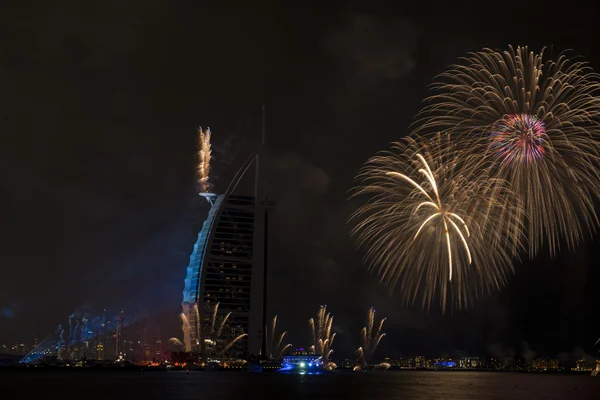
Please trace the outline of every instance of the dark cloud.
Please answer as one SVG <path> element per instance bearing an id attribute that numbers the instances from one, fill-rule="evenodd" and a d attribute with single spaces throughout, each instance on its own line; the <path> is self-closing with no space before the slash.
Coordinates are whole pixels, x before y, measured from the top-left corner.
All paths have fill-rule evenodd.
<path id="1" fill-rule="evenodd" d="M 515 355 L 515 351 L 511 348 L 507 348 L 501 343 L 494 342 L 487 346 L 487 352 L 489 355 L 498 359 L 505 365 L 508 365 L 511 361 L 511 360 Z"/>
<path id="2" fill-rule="evenodd" d="M 418 34 L 418 30 L 414 23 L 402 18 L 396 18 L 376 17 L 371 15 L 359 14 L 351 17 L 340 27 L 331 30 L 324 38 L 324 45 L 342 71 L 350 77 L 350 84 L 368 87 L 407 76 L 415 67 L 415 56 Z"/>
<path id="3" fill-rule="evenodd" d="M 557 354 L 559 361 L 567 365 L 573 365 L 579 360 L 583 359 L 588 361 L 592 361 L 597 359 L 597 357 L 589 354 L 584 351 L 581 347 L 576 347 L 572 352 L 564 351 Z"/>
<path id="4" fill-rule="evenodd" d="M 11 301 L 4 305 L 5 306 L 0 306 L 0 317 L 12 319 L 18 315 L 21 309 L 19 301 Z"/>
<path id="5" fill-rule="evenodd" d="M 281 156 L 276 156 L 275 160 L 274 171 L 277 174 L 291 186 L 286 192 L 290 193 L 289 197 L 297 198 L 301 198 L 301 195 L 310 196 L 318 196 L 322 195 L 327 191 L 329 182 L 329 177 L 322 169 L 311 164 L 297 154 L 292 154 L 294 153 Z M 279 181 L 276 186 L 280 188 L 283 182 Z"/>
<path id="6" fill-rule="evenodd" d="M 532 350 L 527 342 L 523 342 L 522 344 L 521 357 L 527 362 L 529 362 L 535 358 L 536 354 L 536 352 Z"/>

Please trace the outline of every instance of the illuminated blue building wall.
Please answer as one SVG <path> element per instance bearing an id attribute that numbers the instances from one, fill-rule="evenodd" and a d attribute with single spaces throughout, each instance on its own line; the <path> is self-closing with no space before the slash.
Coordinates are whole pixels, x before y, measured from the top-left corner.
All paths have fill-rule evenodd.
<path id="1" fill-rule="evenodd" d="M 184 282 L 183 303 L 194 304 L 198 302 L 200 293 L 200 285 L 204 260 L 206 256 L 207 246 L 211 231 L 213 225 L 219 209 L 223 203 L 224 195 L 219 195 L 212 205 L 200 232 L 191 254 L 189 263 L 187 267 L 187 274 Z"/>
<path id="2" fill-rule="evenodd" d="M 456 365 L 455 361 L 448 361 L 442 360 L 444 361 L 437 361 L 434 363 L 434 367 L 437 368 L 455 368 L 456 366 Z"/>

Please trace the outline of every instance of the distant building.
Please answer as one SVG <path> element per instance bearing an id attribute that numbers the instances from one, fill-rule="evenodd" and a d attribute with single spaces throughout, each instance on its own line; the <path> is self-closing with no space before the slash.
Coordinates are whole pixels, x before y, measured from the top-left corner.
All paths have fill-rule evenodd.
<path id="1" fill-rule="evenodd" d="M 414 367 L 417 368 L 425 368 L 426 366 L 426 362 L 425 357 L 421 356 L 416 356 L 414 360 Z"/>
<path id="2" fill-rule="evenodd" d="M 528 370 L 532 367 L 532 363 L 527 361 L 523 358 L 519 356 L 514 356 L 516 357 L 513 357 L 509 360 L 510 362 L 507 369 L 511 370 L 524 371 Z"/>
<path id="3" fill-rule="evenodd" d="M 478 357 L 463 357 L 459 359 L 459 367 L 465 369 L 477 369 L 482 368 L 484 367 L 484 363 L 482 358 Z"/>
<path id="4" fill-rule="evenodd" d="M 28 351 L 28 347 L 25 343 L 18 341 L 13 344 L 8 346 L 6 345 L 0 345 L 0 353 L 16 355 L 22 355 L 22 356 L 26 355 Z"/>
<path id="5" fill-rule="evenodd" d="M 12 366 L 17 365 L 22 358 L 20 355 L 14 354 L 0 354 L 0 366 Z"/>
<path id="6" fill-rule="evenodd" d="M 504 362 L 500 359 L 495 357 L 490 357 L 487 363 L 487 368 L 495 370 L 502 370 L 506 368 L 506 366 Z"/>
<path id="7" fill-rule="evenodd" d="M 559 361 L 554 358 L 544 357 L 533 360 L 531 366 L 532 366 L 532 370 L 537 371 L 555 371 L 559 370 Z"/>
<path id="8" fill-rule="evenodd" d="M 589 360 L 581 359 L 576 362 L 576 366 L 572 369 L 575 371 L 586 371 L 590 372 L 600 368 L 600 360 Z"/>
<path id="9" fill-rule="evenodd" d="M 457 362 L 451 359 L 435 359 L 433 364 L 435 369 L 444 369 L 448 368 L 452 369 L 457 367 Z"/>
<path id="10" fill-rule="evenodd" d="M 390 364 L 393 368 L 394 367 L 398 368 L 402 366 L 401 365 L 400 359 L 393 359 L 389 357 L 385 357 L 383 361 Z"/>
<path id="11" fill-rule="evenodd" d="M 414 358 L 400 358 L 398 361 L 399 366 L 402 368 L 415 368 L 415 365 Z"/>

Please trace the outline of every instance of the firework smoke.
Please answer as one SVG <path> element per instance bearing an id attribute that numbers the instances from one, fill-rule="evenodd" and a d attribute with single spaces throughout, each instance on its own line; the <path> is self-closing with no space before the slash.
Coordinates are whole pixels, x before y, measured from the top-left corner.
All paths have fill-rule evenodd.
<path id="1" fill-rule="evenodd" d="M 336 334 L 332 332 L 333 317 L 327 311 L 327 305 L 321 306 L 317 314 L 316 319 L 311 318 L 309 321 L 309 326 L 311 330 L 312 342 L 311 351 L 316 354 L 321 354 L 324 366 L 328 361 L 330 356 L 333 352 L 332 348 L 334 339 Z"/>
<path id="2" fill-rule="evenodd" d="M 381 332 L 384 324 L 385 318 L 380 320 L 376 331 L 373 330 L 375 317 L 375 311 L 373 307 L 371 307 L 368 312 L 367 322 L 367 326 L 361 330 L 361 336 L 362 346 L 358 348 L 357 352 L 358 360 L 358 364 L 363 367 L 371 362 L 374 355 L 381 340 L 386 334 Z"/>
<path id="3" fill-rule="evenodd" d="M 505 282 L 508 273 L 513 271 L 513 258 L 521 247 L 523 211 L 519 200 L 502 179 L 489 177 L 487 164 L 469 151 L 456 146 L 447 135 L 438 135 L 428 140 L 416 136 L 393 144 L 391 151 L 383 152 L 369 160 L 358 177 L 362 185 L 354 195 L 369 195 L 366 202 L 350 218 L 357 222 L 352 233 L 358 237 L 358 245 L 367 247 L 366 257 L 371 268 L 375 268 L 391 291 L 400 280 L 400 290 L 404 301 L 412 304 L 420 294 L 422 306 L 429 308 L 434 297 L 439 296 L 442 310 L 446 310 L 448 297 L 458 308 L 470 306 L 474 298 L 486 292 L 499 289 Z"/>
<path id="4" fill-rule="evenodd" d="M 544 56 L 544 51 L 535 54 L 526 47 L 509 47 L 507 51 L 483 50 L 469 55 L 440 75 L 432 87 L 437 93 L 429 98 L 416 123 L 416 133 L 448 132 L 474 154 L 487 158 L 492 165 L 491 176 L 508 180 L 512 189 L 523 201 L 527 215 L 526 228 L 530 256 L 535 256 L 546 244 L 552 257 L 558 250 L 563 239 L 571 250 L 578 245 L 586 231 L 593 234 L 599 222 L 593 203 L 600 198 L 600 172 L 599 165 L 600 143 L 600 80 L 585 61 L 573 61 L 562 55 L 553 60 Z"/>

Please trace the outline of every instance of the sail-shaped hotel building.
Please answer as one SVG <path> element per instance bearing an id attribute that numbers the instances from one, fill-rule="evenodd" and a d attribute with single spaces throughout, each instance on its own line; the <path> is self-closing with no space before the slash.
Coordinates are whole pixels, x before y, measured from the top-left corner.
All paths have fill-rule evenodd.
<path id="1" fill-rule="evenodd" d="M 231 358 L 247 358 L 251 355 L 259 355 L 262 337 L 263 303 L 263 245 L 261 216 L 264 211 L 256 201 L 258 194 L 258 150 L 250 155 L 234 176 L 226 191 L 221 194 L 211 193 L 207 184 L 201 185 L 199 195 L 205 198 L 210 207 L 207 217 L 203 224 L 193 248 L 187 268 L 184 286 L 182 307 L 191 327 L 202 326 L 216 320 L 212 313 L 217 312 L 227 319 L 227 327 L 222 334 L 224 339 L 232 338 L 242 332 L 249 335 L 235 342 L 226 355 Z M 203 329 L 190 329 L 189 338 L 193 348 L 200 350 L 206 338 L 201 338 Z M 237 185 L 244 180 L 245 187 L 254 186 L 253 193 L 241 195 L 236 192 Z M 218 303 L 218 311 L 214 306 Z M 209 152 L 207 161 L 211 158 Z"/>

